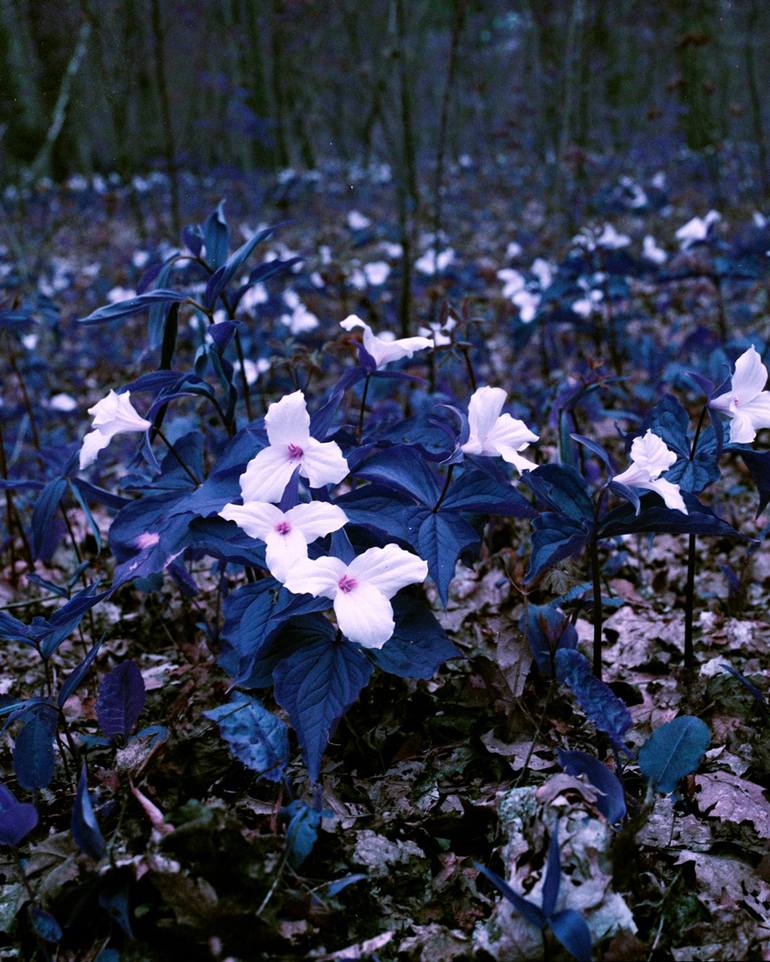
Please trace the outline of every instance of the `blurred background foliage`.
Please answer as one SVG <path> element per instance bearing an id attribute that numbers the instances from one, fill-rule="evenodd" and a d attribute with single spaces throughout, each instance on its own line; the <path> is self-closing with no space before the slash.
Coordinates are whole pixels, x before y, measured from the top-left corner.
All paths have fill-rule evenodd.
<path id="1" fill-rule="evenodd" d="M 623 156 L 684 148 L 702 153 L 718 192 L 721 149 L 738 141 L 749 149 L 749 173 L 761 193 L 768 193 L 765 92 L 770 78 L 770 62 L 765 55 L 770 9 L 760 0 L 660 0 L 646 4 L 628 0 L 195 0 L 0 0 L 0 165 L 5 183 L 32 177 L 117 172 L 123 179 L 154 168 L 172 174 L 313 168 L 329 160 L 361 163 L 388 160 L 401 172 L 407 194 L 416 202 L 421 172 L 435 167 L 437 155 L 487 154 L 516 149 L 549 174 L 551 190 L 558 196 L 564 170 L 577 179 L 594 154 Z"/>

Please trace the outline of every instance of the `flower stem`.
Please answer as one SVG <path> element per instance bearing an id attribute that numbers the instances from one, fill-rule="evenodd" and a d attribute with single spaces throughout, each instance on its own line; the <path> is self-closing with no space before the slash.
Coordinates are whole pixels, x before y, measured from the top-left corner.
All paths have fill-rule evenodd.
<path id="1" fill-rule="evenodd" d="M 687 574 L 685 604 L 684 660 L 684 665 L 688 668 L 693 667 L 696 663 L 694 652 L 693 637 L 694 601 L 695 564 L 696 552 L 696 534 L 690 534 L 688 540 Z"/>
<path id="2" fill-rule="evenodd" d="M 201 483 L 184 461 L 159 427 L 155 427 L 154 429 L 156 433 L 167 447 L 178 463 L 195 485 L 199 487 Z"/>
<path id="3" fill-rule="evenodd" d="M 360 407 L 357 431 L 357 440 L 361 440 L 363 432 L 365 413 L 365 408 L 369 387 L 370 379 L 370 375 L 366 374 Z"/>
<path id="4" fill-rule="evenodd" d="M 239 332 L 237 329 L 234 334 L 234 339 L 239 362 L 243 393 L 247 416 L 249 422 L 253 421 L 253 413 L 250 396 L 248 381 L 245 368 L 243 347 Z"/>
<path id="5" fill-rule="evenodd" d="M 692 668 L 696 663 L 693 640 L 694 628 L 694 595 L 696 552 L 696 534 L 690 534 L 688 538 L 687 568 L 685 598 L 684 653 L 684 664 L 686 668 Z M 705 404 L 701 411 L 691 447 L 689 457 L 690 462 L 694 461 L 698 443 L 709 404 Z"/>
<path id="6" fill-rule="evenodd" d="M 539 720 L 522 769 L 515 784 L 516 788 L 520 787 L 528 770 L 532 755 L 537 745 L 546 717 L 553 693 L 556 687 L 554 678 L 549 681 L 549 686 L 541 715 Z"/>
<path id="7" fill-rule="evenodd" d="M 446 476 L 443 488 L 432 510 L 433 514 L 437 513 L 446 495 L 450 485 L 455 465 L 450 463 Z"/>
<path id="8" fill-rule="evenodd" d="M 589 554 L 593 591 L 593 673 L 600 681 L 602 678 L 602 636 L 603 622 L 601 588 L 600 567 L 598 549 L 598 540 L 595 535 L 591 540 L 589 548 Z"/>

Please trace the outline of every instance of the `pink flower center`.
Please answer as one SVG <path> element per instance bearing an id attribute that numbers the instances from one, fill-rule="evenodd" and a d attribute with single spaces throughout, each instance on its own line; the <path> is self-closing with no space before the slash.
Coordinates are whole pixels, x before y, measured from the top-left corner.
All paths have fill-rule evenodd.
<path id="1" fill-rule="evenodd" d="M 296 460 L 300 460 L 303 456 L 304 453 L 301 447 L 292 443 L 291 442 L 288 446 L 289 459 L 293 461 Z"/>
<path id="2" fill-rule="evenodd" d="M 344 593 L 349 593 L 357 587 L 357 581 L 346 573 L 341 578 L 338 583 L 338 588 Z"/>
<path id="3" fill-rule="evenodd" d="M 289 522 L 285 521 L 280 521 L 275 527 L 275 531 L 279 534 L 283 536 L 287 535 L 292 531 L 291 526 Z"/>

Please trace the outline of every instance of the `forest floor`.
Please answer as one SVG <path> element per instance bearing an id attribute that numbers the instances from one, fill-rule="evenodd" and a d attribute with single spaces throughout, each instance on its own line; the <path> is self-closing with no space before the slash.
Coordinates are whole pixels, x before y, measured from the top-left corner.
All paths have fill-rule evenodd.
<path id="1" fill-rule="evenodd" d="M 217 665 L 217 632 L 221 585 L 208 558 L 190 564 L 199 592 L 190 598 L 169 578 L 149 594 L 130 584 L 93 610 L 93 622 L 61 644 L 51 663 L 61 679 L 82 660 L 84 647 L 106 634 L 93 671 L 63 709 L 77 742 L 97 732 L 95 708 L 100 676 L 127 657 L 139 665 L 147 694 L 141 724 L 166 726 L 166 740 L 148 737 L 88 750 L 89 785 L 110 853 L 97 864 L 79 851 L 69 830 L 76 773 L 59 760 L 52 785 L 35 793 L 41 823 L 22 848 L 28 885 L 65 932 L 47 951 L 60 962 L 166 960 L 371 960 L 403 962 L 569 958 L 564 949 L 510 910 L 473 864 L 487 865 L 539 902 L 550 826 L 558 817 L 567 903 L 589 919 L 597 960 L 770 959 L 770 751 L 766 707 L 770 678 L 770 548 L 765 540 L 699 539 L 695 669 L 682 661 L 687 539 L 677 535 L 627 536 L 605 558 L 604 679 L 631 709 L 630 750 L 638 750 L 654 729 L 682 714 L 699 716 L 709 727 L 712 747 L 674 794 L 649 797 L 633 760 L 624 773 L 630 813 L 620 827 L 611 827 L 597 809 L 597 789 L 560 768 L 557 749 L 581 749 L 614 764 L 608 743 L 566 693 L 536 671 L 521 624 L 530 541 L 528 521 L 494 518 L 487 525 L 482 552 L 459 562 L 445 609 L 431 586 L 427 589 L 437 618 L 460 653 L 425 681 L 377 672 L 334 731 L 316 790 L 297 752 L 286 771 L 294 797 L 313 798 L 323 813 L 315 845 L 298 868 L 287 858 L 288 788 L 258 778 L 234 757 L 204 712 L 226 701 L 231 680 Z M 57 446 L 79 443 L 89 424 L 85 409 L 112 388 L 136 378 L 146 360 L 143 317 L 116 328 L 79 328 L 75 323 L 121 288 L 130 296 L 161 232 L 162 193 L 129 202 L 53 189 L 34 201 L 25 221 L 18 207 L 0 263 L 8 299 L 37 283 L 36 343 L 18 350 L 43 439 L 43 461 L 55 460 Z M 416 274 L 414 312 L 426 324 L 445 301 L 483 315 L 485 326 L 474 357 L 479 383 L 499 383 L 537 415 L 540 463 L 558 458 L 557 433 L 545 414 L 564 381 L 599 360 L 589 334 L 573 342 L 568 318 L 556 338 L 565 350 L 545 372 L 540 341 L 526 331 L 497 271 L 529 272 L 541 257 L 555 276 L 568 248 L 568 236 L 549 227 L 544 206 L 532 198 L 513 201 L 498 182 L 483 202 L 468 170 L 457 169 L 445 207 L 454 264 L 440 275 Z M 292 364 L 319 368 L 317 390 L 323 387 L 322 345 L 343 357 L 337 323 L 352 310 L 397 329 L 398 236 L 387 184 L 349 188 L 330 177 L 247 215 L 247 197 L 232 202 L 231 229 L 291 217 L 270 242 L 278 255 L 306 258 L 289 282 L 320 326 L 291 340 L 276 308 L 269 331 L 255 336 L 248 354 L 274 360 L 252 392 L 261 416 Z M 632 277 L 621 301 L 636 340 L 624 373 L 639 389 L 624 396 L 640 415 L 657 400 L 667 364 L 689 362 L 699 324 L 716 325 L 713 286 L 701 276 L 656 286 L 647 278 Z M 677 263 L 676 227 L 708 209 L 696 192 L 683 189 L 656 207 L 607 206 L 597 219 L 631 235 L 636 250 L 650 233 Z M 5 848 L 0 853 L 0 960 L 44 958 L 21 908 L 28 898 Z M 712 507 L 748 538 L 763 539 L 766 516 L 756 519 L 756 494 L 741 461 L 727 460 Z M 21 556 L 11 572 L 5 547 L 0 604 L 23 621 L 52 610 L 44 582 L 33 580 Z M 730 334 L 768 333 L 766 280 L 725 285 Z M 9 700 L 41 689 L 39 660 L 29 645 L 5 640 L 0 665 L 0 695 Z M 110 577 L 114 562 L 74 503 L 68 517 L 89 577 Z M 526 603 L 564 597 L 588 578 L 583 562 L 566 561 L 549 572 Z M 65 537 L 34 567 L 37 578 L 62 584 L 76 569 L 71 542 Z M 722 210 L 721 236 L 733 239 L 752 216 L 749 204 Z M 617 420 L 591 412 L 591 437 L 613 445 Z M 3 780 L 13 788 L 13 727 L 0 740 Z M 591 651 L 591 609 L 572 608 L 582 650 Z M 460 354 L 447 362 L 458 396 L 470 394 Z M 391 268 L 385 285 L 368 284 L 364 268 L 384 262 Z M 765 695 L 764 703 L 721 667 L 726 660 Z M 23 459 L 10 464 L 12 476 L 34 477 L 41 467 Z M 7 409 L 22 403 L 10 375 L 3 389 Z M 92 509 L 106 546 L 111 511 Z M 122 469 L 102 471 L 101 486 L 118 487 Z M 57 394 L 75 398 L 73 412 L 50 405 Z M 196 202 L 204 213 L 215 192 L 209 187 Z"/>

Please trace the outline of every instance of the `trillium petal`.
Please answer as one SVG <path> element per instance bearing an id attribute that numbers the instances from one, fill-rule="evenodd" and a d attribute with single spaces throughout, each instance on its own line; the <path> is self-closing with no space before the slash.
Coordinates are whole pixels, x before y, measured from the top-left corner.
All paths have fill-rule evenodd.
<path id="1" fill-rule="evenodd" d="M 498 451 L 501 457 L 508 463 L 512 464 L 519 472 L 535 470 L 538 466 L 537 464 L 517 452 L 515 448 L 503 444 L 498 446 Z M 527 447 L 526 443 L 523 447 Z"/>
<path id="2" fill-rule="evenodd" d="M 326 557 L 317 559 L 305 561 L 292 567 L 284 582 L 288 590 L 297 594 L 308 594 L 333 598 L 337 594 L 339 581 L 347 572 L 347 566 L 340 559 L 332 557 Z"/>
<path id="3" fill-rule="evenodd" d="M 730 443 L 750 443 L 756 438 L 756 431 L 752 419 L 741 411 L 734 414 L 731 421 L 730 428 Z"/>
<path id="4" fill-rule="evenodd" d="M 81 470 L 86 468 L 93 464 L 96 459 L 99 452 L 110 444 L 111 435 L 104 434 L 97 429 L 86 434 L 83 439 L 79 457 L 79 466 Z"/>
<path id="5" fill-rule="evenodd" d="M 371 548 L 355 558 L 348 567 L 349 574 L 360 584 L 370 585 L 382 592 L 385 597 L 390 598 L 399 590 L 407 585 L 424 581 L 428 573 L 428 566 L 426 562 L 414 554 L 394 544 L 389 544 L 382 548 Z"/>
<path id="6" fill-rule="evenodd" d="M 721 394 L 721 395 L 709 401 L 709 407 L 723 414 L 729 414 L 731 410 L 731 403 L 733 400 L 733 396 L 732 391 Z"/>
<path id="7" fill-rule="evenodd" d="M 364 346 L 374 359 L 378 367 L 405 357 L 410 357 L 418 351 L 433 348 L 433 341 L 428 338 L 419 336 L 390 340 L 372 335 L 369 339 L 365 331 L 364 338 Z"/>
<path id="8" fill-rule="evenodd" d="M 469 442 L 480 442 L 483 449 L 484 442 L 500 416 L 504 404 L 506 400 L 506 392 L 501 388 L 485 386 L 476 390 L 469 401 L 468 413 L 469 429 Z M 463 450 L 467 449 L 463 445 Z"/>
<path id="9" fill-rule="evenodd" d="M 285 516 L 292 526 L 301 532 L 306 543 L 310 543 L 315 540 L 341 528 L 347 523 L 347 517 L 342 509 L 335 505 L 324 502 L 300 503 L 287 512 Z"/>
<path id="10" fill-rule="evenodd" d="M 525 449 L 529 444 L 538 440 L 538 435 L 531 431 L 522 420 L 513 418 L 509 413 L 500 416 L 487 435 L 486 440 L 486 447 L 500 447 L 504 445 L 512 447 L 517 451 Z"/>
<path id="11" fill-rule="evenodd" d="M 251 501 L 243 505 L 227 504 L 220 510 L 219 516 L 226 520 L 234 521 L 248 536 L 265 541 L 269 533 L 274 530 L 275 526 L 283 520 L 283 512 L 273 504 L 265 502 L 257 502 Z"/>
<path id="12" fill-rule="evenodd" d="M 287 448 L 270 446 L 261 450 L 248 464 L 245 471 L 239 479 L 244 502 L 279 502 L 288 483 L 296 467 L 296 462 L 289 457 Z"/>
<path id="13" fill-rule="evenodd" d="M 359 317 L 355 314 L 351 314 L 342 321 L 340 322 L 340 326 L 347 331 L 350 331 L 358 328 L 362 328 L 365 330 L 369 329 L 368 325 Z"/>
<path id="14" fill-rule="evenodd" d="M 308 481 L 311 488 L 319 488 L 329 484 L 337 484 L 345 478 L 349 471 L 347 462 L 343 456 L 339 447 L 336 442 L 322 442 L 309 437 L 304 443 L 300 472 Z"/>
<path id="15" fill-rule="evenodd" d="M 649 473 L 639 465 L 632 463 L 627 469 L 619 474 L 614 476 L 613 480 L 619 483 L 624 484 L 630 487 L 638 486 L 643 483 L 649 481 Z"/>
<path id="16" fill-rule="evenodd" d="M 751 401 L 762 391 L 767 381 L 768 373 L 756 349 L 752 346 L 736 360 L 734 373 L 732 379 L 732 391 L 741 405 Z"/>
<path id="17" fill-rule="evenodd" d="M 738 409 L 738 414 L 749 418 L 755 430 L 770 427 L 770 391 L 762 391 L 751 400 L 745 403 L 742 403 Z"/>
<path id="18" fill-rule="evenodd" d="M 266 562 L 271 574 L 279 581 L 284 582 L 293 568 L 299 563 L 307 562 L 307 542 L 301 531 L 297 528 L 293 528 L 286 534 L 282 534 L 273 529 L 265 536 L 266 548 Z"/>
<path id="19" fill-rule="evenodd" d="M 395 628 L 392 606 L 386 596 L 370 584 L 360 584 L 349 592 L 338 591 L 334 601 L 334 609 L 339 629 L 346 638 L 367 648 L 380 649 L 391 637 Z"/>
<path id="20" fill-rule="evenodd" d="M 677 454 L 670 450 L 661 438 L 648 429 L 645 435 L 635 438 L 632 443 L 630 453 L 632 462 L 639 468 L 647 472 L 648 479 L 652 480 L 670 468 L 677 460 Z"/>
<path id="21" fill-rule="evenodd" d="M 658 479 L 638 484 L 638 487 L 656 492 L 661 497 L 668 508 L 689 514 L 681 494 L 679 486 L 662 478 Z"/>
<path id="22" fill-rule="evenodd" d="M 279 446 L 292 444 L 304 449 L 304 444 L 309 437 L 309 428 L 310 420 L 303 392 L 299 390 L 291 394 L 284 396 L 280 401 L 270 404 L 264 420 L 269 441 L 271 446 Z"/>
<path id="23" fill-rule="evenodd" d="M 110 390 L 109 394 L 87 411 L 93 416 L 93 427 L 110 437 L 118 433 L 129 432 L 143 432 L 152 427 L 152 423 L 141 417 L 130 402 L 130 391 L 119 395 L 114 390 Z"/>

